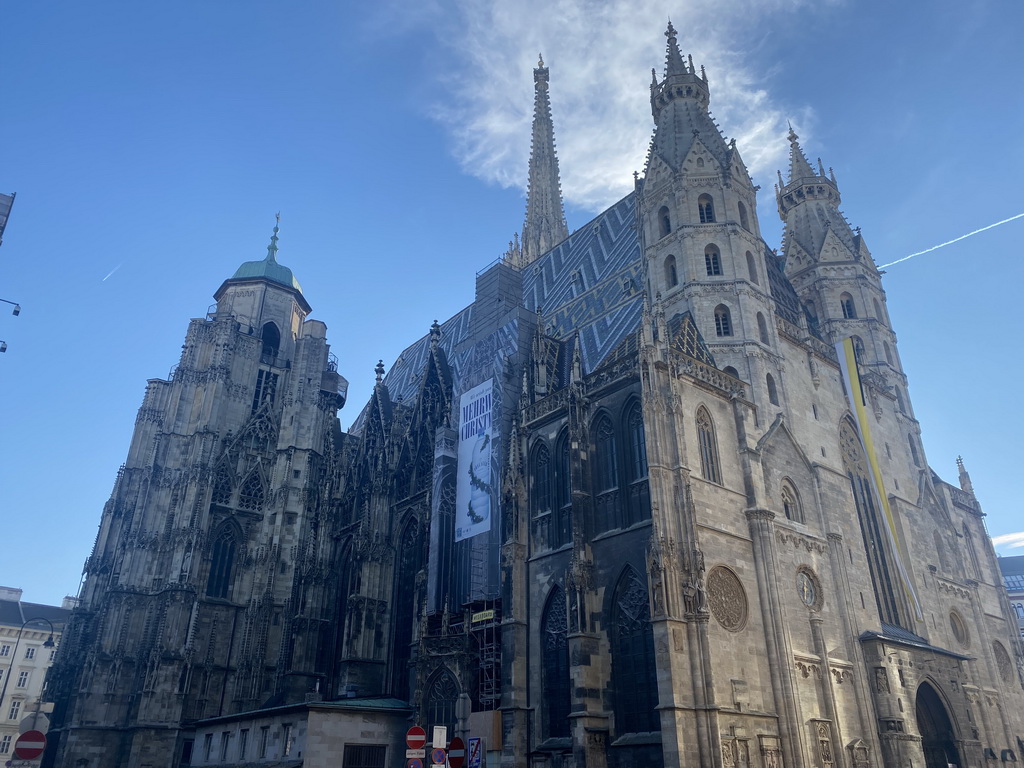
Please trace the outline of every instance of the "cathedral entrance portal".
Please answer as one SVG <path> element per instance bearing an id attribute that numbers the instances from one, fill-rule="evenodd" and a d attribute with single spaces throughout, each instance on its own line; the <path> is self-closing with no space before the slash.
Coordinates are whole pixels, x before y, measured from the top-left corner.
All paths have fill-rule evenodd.
<path id="1" fill-rule="evenodd" d="M 955 743 L 956 738 L 954 728 L 946 708 L 936 690 L 929 683 L 923 682 L 918 690 L 916 706 L 917 723 L 921 736 L 926 768 L 946 768 L 951 765 L 963 766 Z"/>

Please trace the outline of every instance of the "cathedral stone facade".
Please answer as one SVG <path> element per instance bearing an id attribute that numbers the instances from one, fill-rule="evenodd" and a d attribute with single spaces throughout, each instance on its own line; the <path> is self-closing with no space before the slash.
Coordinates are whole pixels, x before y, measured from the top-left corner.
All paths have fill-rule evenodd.
<path id="1" fill-rule="evenodd" d="M 655 131 L 645 169 L 631 193 L 571 235 L 564 222 L 545 65 L 539 63 L 526 222 L 504 257 L 478 275 L 474 302 L 409 346 L 388 370 L 380 363 L 374 393 L 347 434 L 338 425 L 347 386 L 298 282 L 277 260 L 277 228 L 265 259 L 244 264 L 216 292 L 216 310 L 190 322 L 179 364 L 168 379 L 150 380 L 126 460 L 117 478 L 50 684 L 56 705 L 47 763 L 60 766 L 319 765 L 330 743 L 332 766 L 402 766 L 401 733 L 412 722 L 477 739 L 489 766 L 624 768 L 654 766 L 817 768 L 989 766 L 1017 761 L 1024 747 L 1024 652 L 968 474 L 960 462 L 958 484 L 945 483 L 927 463 L 878 269 L 862 235 L 842 216 L 836 177 L 808 161 L 791 131 L 789 175 L 780 174 L 775 200 L 786 231 L 779 254 L 760 237 L 756 192 L 735 142 L 725 140 L 709 114 L 709 79 L 681 53 L 670 24 L 664 75 L 650 84 Z"/>

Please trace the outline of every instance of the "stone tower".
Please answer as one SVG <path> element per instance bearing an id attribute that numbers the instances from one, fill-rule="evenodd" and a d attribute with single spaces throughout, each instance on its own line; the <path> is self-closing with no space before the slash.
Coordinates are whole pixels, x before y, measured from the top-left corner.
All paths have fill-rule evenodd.
<path id="1" fill-rule="evenodd" d="M 197 719 L 255 708 L 269 701 L 292 702 L 317 687 L 315 650 L 323 622 L 324 574 L 329 567 L 324 532 L 325 503 L 339 410 L 347 388 L 329 351 L 324 323 L 306 319 L 311 309 L 291 271 L 277 262 L 278 229 L 275 225 L 266 258 L 245 263 L 215 292 L 216 309 L 190 322 L 180 360 L 168 379 L 149 380 L 128 453 L 104 510 L 95 547 L 86 564 L 80 607 L 68 628 L 52 681 L 57 707 L 51 739 L 59 739 L 56 765 L 168 765 L 186 762 L 192 747 L 181 729 Z"/>

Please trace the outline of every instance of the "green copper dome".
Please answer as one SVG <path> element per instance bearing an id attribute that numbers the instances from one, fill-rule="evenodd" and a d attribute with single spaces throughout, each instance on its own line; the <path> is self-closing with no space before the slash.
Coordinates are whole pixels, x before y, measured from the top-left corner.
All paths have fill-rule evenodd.
<path id="1" fill-rule="evenodd" d="M 278 263 L 276 259 L 279 227 L 275 225 L 267 255 L 263 260 L 245 262 L 235 272 L 231 279 L 258 279 L 262 278 L 288 287 L 302 293 L 301 286 L 293 274 L 291 269 Z"/>

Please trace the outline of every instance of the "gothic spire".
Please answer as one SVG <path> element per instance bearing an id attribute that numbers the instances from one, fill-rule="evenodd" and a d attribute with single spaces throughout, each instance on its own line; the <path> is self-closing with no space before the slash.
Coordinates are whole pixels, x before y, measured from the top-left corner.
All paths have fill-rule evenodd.
<path id="1" fill-rule="evenodd" d="M 790 125 L 789 133 L 787 137 L 790 143 L 790 156 L 789 185 L 804 179 L 812 179 L 818 176 L 812 169 L 798 142 L 798 136 Z"/>
<path id="2" fill-rule="evenodd" d="M 567 238 L 568 234 L 561 194 L 558 163 L 554 142 L 553 127 L 548 89 L 549 72 L 541 57 L 534 71 L 535 102 L 526 215 L 523 226 L 521 263 L 525 266 Z"/>
<path id="3" fill-rule="evenodd" d="M 667 78 L 676 75 L 692 74 L 692 68 L 688 71 L 681 55 L 677 40 L 677 33 L 670 20 L 665 34 L 667 41 L 666 66 L 665 71 Z"/>

